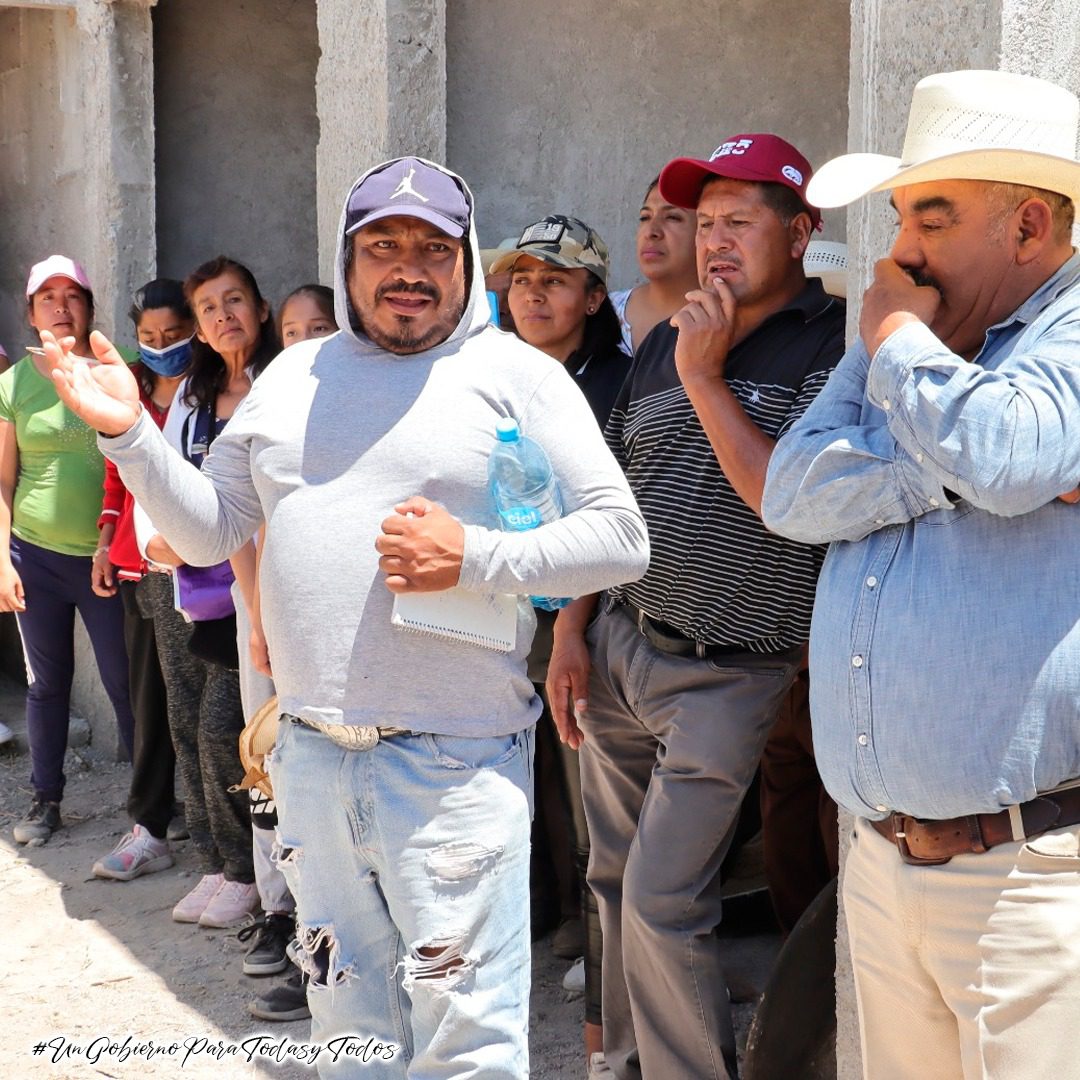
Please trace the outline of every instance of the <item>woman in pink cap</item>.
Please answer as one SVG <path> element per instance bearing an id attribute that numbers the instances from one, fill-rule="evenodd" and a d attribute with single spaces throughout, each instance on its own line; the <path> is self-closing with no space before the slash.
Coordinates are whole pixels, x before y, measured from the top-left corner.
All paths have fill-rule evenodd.
<path id="1" fill-rule="evenodd" d="M 128 670 L 123 631 L 123 609 L 118 597 L 96 596 L 91 588 L 91 565 L 99 543 L 97 521 L 105 466 L 93 431 L 59 401 L 42 356 L 34 352 L 0 375 L 0 610 L 16 612 L 28 673 L 26 716 L 31 758 L 32 803 L 25 817 L 14 826 L 14 838 L 18 843 L 45 842 L 61 824 L 60 803 L 64 788 L 63 760 L 67 742 L 70 692 L 74 670 L 74 615 L 78 609 L 91 640 L 102 681 L 115 710 L 122 738 L 130 758 L 134 724 L 128 693 Z M 75 353 L 90 356 L 89 336 L 94 314 L 93 294 L 84 269 L 70 258 L 56 254 L 31 268 L 26 291 L 29 325 L 35 330 L 75 339 Z"/>

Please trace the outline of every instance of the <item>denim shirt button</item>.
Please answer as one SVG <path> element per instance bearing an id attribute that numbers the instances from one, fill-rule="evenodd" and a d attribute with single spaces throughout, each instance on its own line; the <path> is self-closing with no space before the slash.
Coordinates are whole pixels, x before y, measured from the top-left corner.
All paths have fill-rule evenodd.
<path id="1" fill-rule="evenodd" d="M 860 655 L 855 655 L 852 659 L 851 663 L 853 667 L 857 669 L 863 667 L 863 657 Z"/>
<path id="2" fill-rule="evenodd" d="M 864 733 L 859 735 L 857 740 L 860 746 L 866 746 L 868 743 L 868 736 Z"/>
<path id="3" fill-rule="evenodd" d="M 883 410 L 888 412 L 891 408 L 891 403 L 888 399 L 884 399 L 881 404 Z"/>
<path id="4" fill-rule="evenodd" d="M 888 807 L 881 805 L 877 805 L 875 808 L 876 811 L 882 813 L 888 813 Z"/>
<path id="5" fill-rule="evenodd" d="M 866 580 L 865 584 L 869 588 L 873 589 L 878 584 L 878 579 L 874 576 L 869 576 Z"/>
<path id="6" fill-rule="evenodd" d="M 930 506 L 936 508 L 940 505 L 939 500 L 935 497 L 930 497 L 929 502 Z"/>
<path id="7" fill-rule="evenodd" d="M 919 452 L 915 454 L 916 463 L 922 464 L 924 459 L 923 453 Z"/>
<path id="8" fill-rule="evenodd" d="M 884 519 L 878 518 L 876 520 L 875 518 L 875 523 L 880 526 L 884 524 Z"/>

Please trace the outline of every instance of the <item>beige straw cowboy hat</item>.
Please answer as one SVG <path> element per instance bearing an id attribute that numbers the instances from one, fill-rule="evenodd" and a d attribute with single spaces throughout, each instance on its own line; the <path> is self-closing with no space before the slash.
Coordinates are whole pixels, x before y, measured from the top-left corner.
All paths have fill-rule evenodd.
<path id="1" fill-rule="evenodd" d="M 921 80 L 914 89 L 902 157 L 863 153 L 847 154 L 831 160 L 818 169 L 807 188 L 807 198 L 818 207 L 841 207 L 868 193 L 936 180 L 974 179 L 1026 185 L 1060 193 L 1080 203 L 1080 163 L 1076 159 L 1079 106 L 1074 94 L 1045 80 L 1006 72 L 971 70 L 932 75 Z"/>

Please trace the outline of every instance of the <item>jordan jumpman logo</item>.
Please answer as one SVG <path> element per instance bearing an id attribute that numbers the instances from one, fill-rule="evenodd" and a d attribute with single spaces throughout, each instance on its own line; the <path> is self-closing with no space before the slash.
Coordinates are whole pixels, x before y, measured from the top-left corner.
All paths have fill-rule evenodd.
<path id="1" fill-rule="evenodd" d="M 409 194 L 425 203 L 430 200 L 418 192 L 414 187 L 412 183 L 412 179 L 415 173 L 415 168 L 411 168 L 408 174 L 402 178 L 397 187 L 390 197 L 390 199 L 394 199 L 402 195 Z"/>

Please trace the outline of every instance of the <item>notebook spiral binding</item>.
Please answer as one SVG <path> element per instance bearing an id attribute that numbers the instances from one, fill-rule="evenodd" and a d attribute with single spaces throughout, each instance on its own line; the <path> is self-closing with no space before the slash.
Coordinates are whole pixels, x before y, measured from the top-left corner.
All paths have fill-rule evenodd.
<path id="1" fill-rule="evenodd" d="M 505 642 L 499 639 L 453 628 L 431 624 L 424 624 L 414 623 L 403 620 L 397 620 L 394 625 L 408 632 L 428 637 L 454 641 L 462 643 L 475 645 L 498 651 L 508 651 Z"/>

